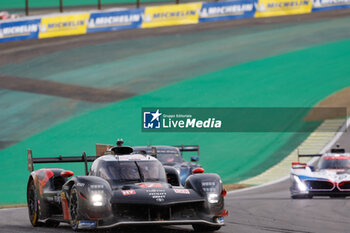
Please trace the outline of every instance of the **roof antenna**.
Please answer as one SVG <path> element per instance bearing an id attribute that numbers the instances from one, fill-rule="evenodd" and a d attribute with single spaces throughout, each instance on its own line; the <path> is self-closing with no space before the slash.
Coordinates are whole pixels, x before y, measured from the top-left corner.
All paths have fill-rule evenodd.
<path id="1" fill-rule="evenodd" d="M 116 145 L 119 147 L 121 147 L 122 146 L 124 142 L 123 139 L 117 139 L 117 141 Z"/>
<path id="2" fill-rule="evenodd" d="M 117 139 L 116 145 L 118 146 L 116 147 L 122 147 L 123 143 L 124 143 L 123 139 Z M 117 154 L 116 153 L 117 160 L 119 165 L 120 165 L 119 155 Z"/>

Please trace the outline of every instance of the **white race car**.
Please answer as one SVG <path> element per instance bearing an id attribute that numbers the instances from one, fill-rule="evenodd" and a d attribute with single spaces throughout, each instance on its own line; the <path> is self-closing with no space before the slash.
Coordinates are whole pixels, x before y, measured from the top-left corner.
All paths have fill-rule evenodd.
<path id="1" fill-rule="evenodd" d="M 320 158 L 316 167 L 309 165 L 305 163 L 295 162 L 292 163 L 291 174 L 291 185 L 290 190 L 292 199 L 301 198 L 311 198 L 314 196 L 328 196 L 332 198 L 336 197 L 343 198 L 350 195 L 350 153 L 345 153 L 345 150 L 340 148 L 331 149 L 330 153 L 320 154 L 303 154 L 297 156 L 300 157 L 312 157 L 319 156 Z"/>

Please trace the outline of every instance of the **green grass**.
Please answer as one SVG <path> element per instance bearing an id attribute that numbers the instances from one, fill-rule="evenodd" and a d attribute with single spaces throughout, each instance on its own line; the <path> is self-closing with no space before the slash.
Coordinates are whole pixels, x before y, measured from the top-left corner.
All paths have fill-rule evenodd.
<path id="1" fill-rule="evenodd" d="M 221 175 L 225 183 L 232 183 L 258 174 L 279 161 L 307 136 L 307 134 L 283 133 L 141 133 L 140 107 L 311 107 L 327 96 L 345 87 L 350 85 L 348 62 L 350 58 L 350 41 L 346 40 L 276 56 L 231 67 L 184 81 L 110 105 L 75 118 L 66 121 L 0 152 L 3 170 L 8 178 L 0 180 L 0 193 L 1 203 L 23 203 L 25 199 L 25 190 L 28 173 L 26 169 L 26 148 L 33 149 L 34 156 L 73 155 L 80 155 L 83 150 L 93 155 L 95 143 L 114 143 L 117 138 L 123 138 L 127 144 L 135 145 L 150 144 L 201 144 L 201 163 L 208 172 L 216 172 Z M 63 166 L 80 174 L 83 170 L 83 164 Z"/>

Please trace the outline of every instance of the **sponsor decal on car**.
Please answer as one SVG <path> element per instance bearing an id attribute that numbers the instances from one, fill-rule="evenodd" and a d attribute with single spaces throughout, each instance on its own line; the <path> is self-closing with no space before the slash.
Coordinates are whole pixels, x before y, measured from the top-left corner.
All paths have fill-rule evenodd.
<path id="1" fill-rule="evenodd" d="M 163 189 L 148 189 L 150 190 L 146 190 L 146 191 L 150 197 L 154 199 L 158 202 L 164 202 L 166 197 L 166 191 Z"/>
<path id="2" fill-rule="evenodd" d="M 173 189 L 175 193 L 182 194 L 190 194 L 190 191 L 187 189 Z"/>
<path id="3" fill-rule="evenodd" d="M 124 196 L 133 195 L 137 194 L 136 193 L 136 191 L 134 190 L 123 190 L 121 191 Z"/>
<path id="4" fill-rule="evenodd" d="M 139 187 L 144 188 L 161 188 L 163 187 L 162 184 L 156 183 L 150 183 L 146 184 L 138 184 Z"/>
<path id="5" fill-rule="evenodd" d="M 216 182 L 212 182 L 208 181 L 210 182 L 203 182 L 202 183 L 201 182 L 202 186 L 203 191 L 208 192 L 215 192 L 216 190 Z"/>

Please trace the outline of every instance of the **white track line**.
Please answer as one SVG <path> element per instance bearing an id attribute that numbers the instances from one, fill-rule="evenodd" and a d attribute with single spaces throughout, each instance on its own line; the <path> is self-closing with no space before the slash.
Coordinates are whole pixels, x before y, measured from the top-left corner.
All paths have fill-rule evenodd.
<path id="1" fill-rule="evenodd" d="M 0 211 L 5 211 L 12 210 L 17 209 L 15 210 L 21 209 L 25 209 L 28 207 L 14 207 L 12 208 L 6 208 L 0 209 Z"/>

